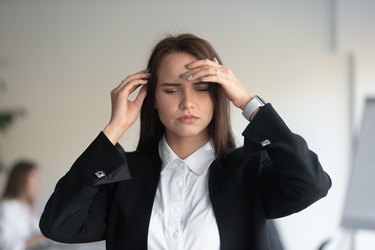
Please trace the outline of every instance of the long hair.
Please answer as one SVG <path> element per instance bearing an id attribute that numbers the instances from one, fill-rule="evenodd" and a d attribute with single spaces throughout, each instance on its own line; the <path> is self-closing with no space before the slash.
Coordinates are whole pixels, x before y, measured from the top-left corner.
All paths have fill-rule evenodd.
<path id="1" fill-rule="evenodd" d="M 33 162 L 24 160 L 16 163 L 11 170 L 9 174 L 8 178 L 3 194 L 2 199 L 18 199 L 22 197 L 26 193 L 28 178 L 31 172 L 37 169 L 37 165 Z M 26 197 L 29 205 L 33 206 L 34 201 L 30 197 Z"/>
<path id="2" fill-rule="evenodd" d="M 153 152 L 157 147 L 159 141 L 165 132 L 165 128 L 159 118 L 158 111 L 154 108 L 155 98 L 155 93 L 158 76 L 158 72 L 161 61 L 167 55 L 176 52 L 182 52 L 187 53 L 195 57 L 199 60 L 204 59 L 212 59 L 216 57 L 220 64 L 223 64 L 219 56 L 208 41 L 191 34 L 181 34 L 177 36 L 171 35 L 163 39 L 155 45 L 152 52 L 147 65 L 150 75 L 147 91 L 147 95 L 141 108 L 140 119 L 141 124 L 139 142 L 138 141 L 137 151 L 142 152 Z M 229 102 L 222 89 L 218 84 L 212 84 L 209 90 L 214 106 L 214 111 L 212 119 L 207 128 L 209 136 L 213 142 L 216 157 L 222 157 L 229 149 L 234 147 L 235 145 L 230 122 L 230 109 Z"/>

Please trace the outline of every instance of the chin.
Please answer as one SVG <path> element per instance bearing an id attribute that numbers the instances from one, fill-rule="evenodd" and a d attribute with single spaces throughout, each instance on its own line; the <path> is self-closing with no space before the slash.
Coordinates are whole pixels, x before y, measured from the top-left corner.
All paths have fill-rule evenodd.
<path id="1" fill-rule="evenodd" d="M 173 132 L 176 136 L 181 137 L 187 138 L 188 137 L 202 137 L 200 136 L 205 135 L 205 132 L 203 130 L 189 129 L 183 129 L 185 130 L 173 131 Z"/>

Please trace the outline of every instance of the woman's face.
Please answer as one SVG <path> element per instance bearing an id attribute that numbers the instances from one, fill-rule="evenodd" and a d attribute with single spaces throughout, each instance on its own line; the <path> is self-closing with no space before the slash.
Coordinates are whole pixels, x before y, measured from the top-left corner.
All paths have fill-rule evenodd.
<path id="1" fill-rule="evenodd" d="M 174 139 L 192 137 L 198 137 L 208 140 L 207 127 L 212 118 L 214 109 L 213 105 L 213 101 L 208 89 L 208 83 L 195 83 L 180 76 L 187 71 L 186 65 L 198 59 L 189 54 L 180 52 L 175 52 L 165 56 L 162 60 L 159 66 L 157 84 L 155 94 L 155 106 L 158 111 L 160 119 L 166 128 L 166 134 L 168 139 Z"/>
<path id="2" fill-rule="evenodd" d="M 29 199 L 34 200 L 36 197 L 39 191 L 40 185 L 39 171 L 38 169 L 34 169 L 32 170 L 31 170 L 27 178 L 26 188 L 25 193 L 28 198 Z"/>

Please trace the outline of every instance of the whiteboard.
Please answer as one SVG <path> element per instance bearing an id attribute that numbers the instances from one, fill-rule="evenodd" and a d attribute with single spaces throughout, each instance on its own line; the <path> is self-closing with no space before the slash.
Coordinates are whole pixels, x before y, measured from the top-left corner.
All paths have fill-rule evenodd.
<path id="1" fill-rule="evenodd" d="M 362 121 L 361 129 L 357 143 L 356 151 L 354 155 L 352 173 L 350 177 L 350 181 L 346 199 L 342 221 L 342 226 L 347 228 L 360 229 L 370 229 L 375 230 L 375 98 L 370 98 L 366 100 Z"/>

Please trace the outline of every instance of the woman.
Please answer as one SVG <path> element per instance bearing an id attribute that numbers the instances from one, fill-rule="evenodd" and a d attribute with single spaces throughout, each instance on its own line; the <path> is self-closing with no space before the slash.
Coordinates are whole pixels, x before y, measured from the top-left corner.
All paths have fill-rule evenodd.
<path id="1" fill-rule="evenodd" d="M 205 40 L 190 34 L 184 34 L 177 36 L 169 36 L 162 40 L 154 47 L 146 69 L 129 76 L 112 92 L 112 110 L 110 122 L 74 164 L 68 173 L 57 183 L 56 188 L 45 208 L 40 224 L 43 234 L 55 240 L 65 242 L 85 242 L 105 240 L 108 249 L 270 249 L 265 224 L 265 219 L 281 217 L 300 211 L 326 195 L 331 185 L 329 176 L 323 171 L 315 154 L 307 148 L 305 141 L 299 136 L 292 133 L 270 105 L 248 91 L 240 82 L 229 68 L 225 67 L 210 44 Z M 243 133 L 244 147 L 235 148 L 229 118 L 229 101 L 242 110 L 245 117 L 251 121 Z M 136 152 L 125 152 L 117 142 L 135 121 L 140 112 L 141 128 L 138 146 Z M 128 100 L 128 96 L 142 86 L 134 100 Z"/>
<path id="2" fill-rule="evenodd" d="M 45 239 L 40 232 L 38 225 L 38 219 L 35 215 L 33 209 L 34 202 L 39 189 L 39 171 L 37 166 L 35 163 L 28 161 L 19 161 L 11 170 L 7 181 L 0 205 L 0 250 L 19 250 L 30 249 L 44 243 Z"/>

